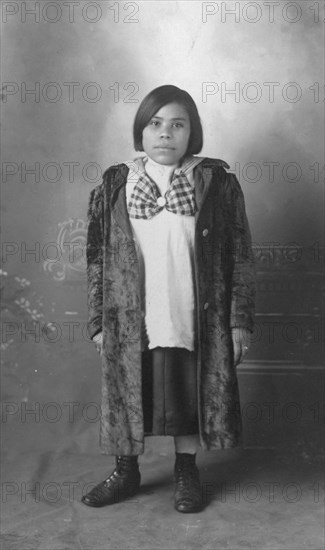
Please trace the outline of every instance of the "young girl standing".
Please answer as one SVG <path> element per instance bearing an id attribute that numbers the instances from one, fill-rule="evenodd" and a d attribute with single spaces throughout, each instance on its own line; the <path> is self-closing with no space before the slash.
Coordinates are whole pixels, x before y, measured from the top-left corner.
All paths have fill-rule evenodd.
<path id="1" fill-rule="evenodd" d="M 110 504 L 135 494 L 140 486 L 138 455 L 144 453 L 144 435 L 168 435 L 174 437 L 176 457 L 174 469 L 175 488 L 174 505 L 179 512 L 196 512 L 202 508 L 200 480 L 195 458 L 199 446 L 206 450 L 234 447 L 239 441 L 241 424 L 236 367 L 247 351 L 248 332 L 253 326 L 254 292 L 254 272 L 250 233 L 246 217 L 243 195 L 236 177 L 225 170 L 229 167 L 224 161 L 197 156 L 203 145 L 202 127 L 196 105 L 188 93 L 174 86 L 166 85 L 155 89 L 147 95 L 140 105 L 134 121 L 134 146 L 146 154 L 132 161 L 110 167 L 104 174 L 103 183 L 93 190 L 90 197 L 87 251 L 89 295 L 89 332 L 102 358 L 102 409 L 100 441 L 103 454 L 116 455 L 116 467 L 111 475 L 82 498 L 84 504 L 97 507 Z"/>

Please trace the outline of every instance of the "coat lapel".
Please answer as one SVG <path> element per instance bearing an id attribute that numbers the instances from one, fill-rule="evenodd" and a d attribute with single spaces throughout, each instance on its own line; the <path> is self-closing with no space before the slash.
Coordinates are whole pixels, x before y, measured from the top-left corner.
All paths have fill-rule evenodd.
<path id="1" fill-rule="evenodd" d="M 130 220 L 128 215 L 126 199 L 126 185 L 127 177 L 129 169 L 124 163 L 117 168 L 115 177 L 113 183 L 112 193 L 111 200 L 111 211 L 114 218 L 116 222 L 129 240 L 133 240 L 133 234 L 131 225 Z"/>

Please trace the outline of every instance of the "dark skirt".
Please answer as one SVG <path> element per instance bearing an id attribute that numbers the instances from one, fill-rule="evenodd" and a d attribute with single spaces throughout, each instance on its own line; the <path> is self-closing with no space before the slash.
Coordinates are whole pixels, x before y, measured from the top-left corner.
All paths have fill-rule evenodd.
<path id="1" fill-rule="evenodd" d="M 144 429 L 146 435 L 167 435 L 172 436 L 197 434 L 199 430 L 198 426 L 197 401 L 197 372 L 196 353 L 182 348 L 166 348 L 158 347 L 142 353 L 142 375 L 143 385 L 142 390 L 144 418 Z"/>

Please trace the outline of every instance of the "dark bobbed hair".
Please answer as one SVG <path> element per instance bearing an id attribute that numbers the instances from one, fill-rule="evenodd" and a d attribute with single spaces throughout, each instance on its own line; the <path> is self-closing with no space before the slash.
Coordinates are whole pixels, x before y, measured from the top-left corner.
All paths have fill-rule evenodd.
<path id="1" fill-rule="evenodd" d="M 139 107 L 134 120 L 133 131 L 134 147 L 136 151 L 143 151 L 142 136 L 143 129 L 145 128 L 153 116 L 164 106 L 171 103 L 177 103 L 183 106 L 186 110 L 190 120 L 190 135 L 188 144 L 187 155 L 200 153 L 203 145 L 203 131 L 198 111 L 195 103 L 191 96 L 184 90 L 172 85 L 164 85 L 154 89 L 144 98 Z"/>

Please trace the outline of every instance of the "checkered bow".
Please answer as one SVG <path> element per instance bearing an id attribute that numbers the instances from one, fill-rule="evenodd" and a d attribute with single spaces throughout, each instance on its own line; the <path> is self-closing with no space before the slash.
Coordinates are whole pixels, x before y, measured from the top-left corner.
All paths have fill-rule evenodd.
<path id="1" fill-rule="evenodd" d="M 190 184 L 185 174 L 181 172 L 178 174 L 174 174 L 172 181 L 163 198 L 157 185 L 148 175 L 144 173 L 140 175 L 138 181 L 133 190 L 128 205 L 128 210 L 130 218 L 145 219 L 149 219 L 165 208 L 172 213 L 190 216 L 194 215 L 197 210 L 194 195 L 194 190 Z"/>

